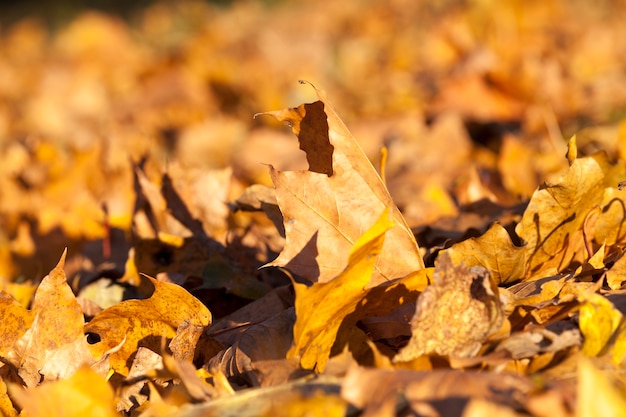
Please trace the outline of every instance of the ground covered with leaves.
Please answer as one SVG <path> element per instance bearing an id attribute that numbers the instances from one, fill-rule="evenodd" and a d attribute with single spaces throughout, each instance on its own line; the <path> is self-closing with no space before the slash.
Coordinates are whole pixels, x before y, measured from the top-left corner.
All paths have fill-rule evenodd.
<path id="1" fill-rule="evenodd" d="M 156 3 L 127 20 L 92 12 L 84 12 L 52 31 L 35 18 L 0 27 L 0 411 L 7 416 L 271 416 L 621 416 L 626 414 L 626 256 L 626 120 L 626 5 L 621 2 L 322 1 L 308 3 L 243 1 L 216 6 L 200 2 Z"/>

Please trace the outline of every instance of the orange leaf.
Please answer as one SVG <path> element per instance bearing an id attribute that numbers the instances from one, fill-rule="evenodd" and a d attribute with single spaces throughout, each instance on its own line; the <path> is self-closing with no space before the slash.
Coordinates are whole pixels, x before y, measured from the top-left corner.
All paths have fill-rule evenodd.
<path id="1" fill-rule="evenodd" d="M 27 310 L 8 294 L 4 291 L 0 291 L 0 316 L 2 317 L 1 330 L 3 336 L 0 340 L 0 356 L 5 357 L 9 351 L 14 345 L 24 334 L 31 325 L 34 319 L 34 315 L 32 311 Z"/>
<path id="2" fill-rule="evenodd" d="M 208 326 L 211 322 L 211 313 L 202 303 L 178 285 L 159 281 L 148 277 L 149 281 L 154 285 L 154 292 L 149 298 L 141 300 L 127 300 L 110 307 L 96 315 L 85 327 L 85 333 L 96 333 L 101 338 L 100 342 L 91 346 L 95 356 L 101 356 L 123 342 L 122 347 L 110 355 L 111 368 L 124 375 L 128 373 L 128 361 L 136 351 L 139 346 L 147 346 L 158 352 L 161 344 L 161 338 L 171 339 L 176 335 L 176 331 L 181 324 L 187 322 L 195 326 Z"/>

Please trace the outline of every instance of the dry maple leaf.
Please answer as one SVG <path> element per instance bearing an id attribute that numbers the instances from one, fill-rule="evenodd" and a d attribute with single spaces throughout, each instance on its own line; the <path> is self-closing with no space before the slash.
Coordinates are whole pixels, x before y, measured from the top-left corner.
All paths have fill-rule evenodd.
<path id="1" fill-rule="evenodd" d="M 558 183 L 541 187 L 533 194 L 520 222 L 514 230 L 525 243 L 527 270 L 527 274 L 534 275 L 551 266 L 564 267 L 568 265 L 571 259 L 565 258 L 568 240 L 581 230 L 587 216 L 594 206 L 599 205 L 602 201 L 604 190 L 604 181 L 608 163 L 605 155 L 599 154 L 593 156 L 575 159 L 567 171 Z M 572 242 L 581 245 L 583 242 Z"/>
<path id="2" fill-rule="evenodd" d="M 382 252 L 377 261 L 369 285 L 373 286 L 379 283 L 402 277 L 423 268 L 424 264 L 414 237 L 405 220 L 395 206 L 384 183 L 352 135 L 331 106 L 323 91 L 316 89 L 319 101 L 280 111 L 262 113 L 271 115 L 280 121 L 288 122 L 300 142 L 300 147 L 306 154 L 310 170 L 282 172 L 270 167 L 272 180 L 275 186 L 278 203 L 283 214 L 286 236 L 285 246 L 279 257 L 267 265 L 282 266 L 313 282 L 328 282 L 341 273 L 346 266 L 350 250 L 358 238 L 371 226 L 386 207 L 390 207 L 395 225 L 388 232 Z"/>
<path id="3" fill-rule="evenodd" d="M 179 327 L 186 322 L 193 328 L 200 330 L 211 323 L 211 313 L 203 304 L 179 285 L 163 282 L 148 278 L 155 288 L 153 293 L 149 298 L 141 300 L 127 300 L 110 307 L 97 314 L 90 322 L 85 325 L 85 332 L 97 334 L 101 341 L 90 346 L 95 356 L 100 356 L 124 342 L 123 346 L 117 351 L 110 355 L 111 368 L 124 375 L 128 373 L 128 360 L 136 351 L 140 344 L 148 345 L 159 351 L 162 336 L 168 339 L 174 338 Z"/>
<path id="4" fill-rule="evenodd" d="M 525 274 L 525 257 L 526 253 L 525 248 L 514 246 L 508 233 L 504 227 L 498 223 L 494 223 L 484 234 L 476 238 L 471 238 L 456 244 L 444 251 L 449 254 L 454 264 L 462 262 L 468 267 L 478 265 L 485 267 L 489 272 L 494 280 L 498 284 L 504 284 L 518 280 L 523 278 Z"/>
<path id="5" fill-rule="evenodd" d="M 425 289 L 418 299 L 415 314 L 412 321 L 412 336 L 408 345 L 395 356 L 394 361 L 409 361 L 423 355 L 433 354 L 460 357 L 469 357 L 475 355 L 488 335 L 498 330 L 502 324 L 504 317 L 503 309 L 499 299 L 497 287 L 492 283 L 489 272 L 483 267 L 475 266 L 468 269 L 463 265 L 454 266 L 449 255 L 444 252 L 438 259 L 434 275 L 434 283 Z"/>

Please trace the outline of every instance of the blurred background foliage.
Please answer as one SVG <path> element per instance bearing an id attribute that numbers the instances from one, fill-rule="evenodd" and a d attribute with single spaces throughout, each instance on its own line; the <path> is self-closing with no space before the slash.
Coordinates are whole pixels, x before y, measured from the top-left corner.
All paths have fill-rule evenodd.
<path id="1" fill-rule="evenodd" d="M 384 2 L 369 0 L 299 2 L 250 0 L 215 2 L 186 0 L 173 2 L 4 2 L 0 17 L 0 277 L 36 276 L 50 270 L 69 239 L 77 239 L 79 249 L 88 240 L 105 236 L 105 220 L 124 231 L 131 229 L 135 198 L 132 163 L 141 164 L 147 178 L 158 183 L 162 174 L 176 165 L 185 176 L 196 170 L 225 170 L 219 213 L 250 184 L 272 185 L 265 164 L 271 162 L 279 169 L 302 168 L 303 156 L 293 151 L 293 137 L 266 118 L 253 118 L 254 114 L 316 100 L 313 90 L 296 83 L 303 78 L 326 90 L 337 111 L 376 165 L 383 145 L 389 148 L 387 179 L 390 192 L 413 228 L 426 227 L 445 217 L 454 218 L 462 207 L 484 198 L 503 207 L 526 201 L 541 182 L 554 179 L 565 167 L 565 140 L 585 127 L 595 128 L 579 134 L 580 155 L 604 149 L 613 160 L 624 156 L 626 93 L 626 4 L 625 0 L 600 1 L 390 0 Z M 463 236 L 469 224 L 452 225 Z M 40 238 L 59 232 L 53 244 Z"/>

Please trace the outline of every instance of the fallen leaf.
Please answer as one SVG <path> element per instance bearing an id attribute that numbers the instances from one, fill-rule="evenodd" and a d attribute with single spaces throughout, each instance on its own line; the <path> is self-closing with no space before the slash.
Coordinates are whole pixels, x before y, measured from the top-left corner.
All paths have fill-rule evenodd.
<path id="1" fill-rule="evenodd" d="M 7 391 L 7 385 L 3 376 L 0 380 L 0 413 L 5 417 L 17 417 L 18 413 L 15 409 Z"/>
<path id="2" fill-rule="evenodd" d="M 445 355 L 463 357 L 470 357 L 476 354 L 487 337 L 498 330 L 502 324 L 504 315 L 497 288 L 491 280 L 489 272 L 485 268 L 477 266 L 468 268 L 463 265 L 454 265 L 449 255 L 443 253 L 438 259 L 434 275 L 434 282 L 424 290 L 418 299 L 415 314 L 411 322 L 412 334 L 410 341 L 394 358 L 395 362 L 409 361 L 423 355 Z"/>
<path id="3" fill-rule="evenodd" d="M 147 346 L 159 352 L 162 338 L 171 339 L 175 337 L 177 329 L 184 323 L 194 326 L 207 327 L 211 322 L 211 313 L 204 305 L 179 285 L 161 282 L 151 278 L 146 277 L 154 286 L 154 292 L 149 298 L 140 300 L 126 300 L 104 310 L 95 316 L 90 322 L 85 325 L 84 332 L 98 335 L 100 342 L 89 345 L 95 357 L 100 357 L 125 340 L 122 348 L 110 355 L 111 368 L 123 375 L 127 375 L 129 363 L 139 346 Z"/>
<path id="4" fill-rule="evenodd" d="M 622 319 L 622 315 L 612 304 L 608 299 L 596 293 L 592 294 L 587 294 L 582 291 L 579 297 L 581 303 L 579 317 L 580 329 L 584 337 L 582 352 L 588 356 L 596 356 L 603 350 Z"/>
<path id="5" fill-rule="evenodd" d="M 395 225 L 390 231 L 369 283 L 370 286 L 404 276 L 424 267 L 415 239 L 405 220 L 395 206 L 383 182 L 358 144 L 331 106 L 323 91 L 315 89 L 320 101 L 285 110 L 266 113 L 281 121 L 288 122 L 300 141 L 300 148 L 306 152 L 309 170 L 282 172 L 270 167 L 271 176 L 275 187 L 279 206 L 283 214 L 286 236 L 285 247 L 277 259 L 267 265 L 282 266 L 313 282 L 327 282 L 335 278 L 346 266 L 349 252 L 361 234 L 371 226 L 386 207 L 390 207 Z"/>
<path id="6" fill-rule="evenodd" d="M 99 375 L 88 367 L 81 367 L 71 377 L 58 381 L 46 383 L 40 386 L 24 390 L 14 385 L 10 387 L 11 396 L 15 398 L 17 403 L 23 407 L 23 412 L 30 417 L 58 416 L 63 417 L 77 417 L 87 415 L 101 417 L 113 417 L 118 416 L 114 408 L 114 393 L 103 377 Z M 84 387 L 89 387 L 88 391 Z"/>
<path id="7" fill-rule="evenodd" d="M 608 376 L 602 372 L 588 359 L 581 357 L 578 361 L 578 369 L 577 373 L 578 381 L 578 402 L 576 412 L 576 417 L 616 417 L 626 415 L 626 402 L 622 394 L 610 380 Z"/>
<path id="8" fill-rule="evenodd" d="M 319 372 L 323 370 L 329 358 L 331 349 L 337 335 L 338 330 L 344 318 L 355 310 L 357 305 L 366 293 L 366 287 L 368 283 L 377 259 L 382 250 L 387 232 L 394 226 L 389 209 L 385 209 L 378 219 L 356 242 L 350 254 L 348 264 L 344 271 L 330 282 L 318 282 L 309 287 L 303 284 L 294 283 L 296 298 L 295 304 L 296 314 L 296 320 L 293 331 L 294 343 L 287 355 L 288 358 L 299 357 L 301 366 L 306 369 L 314 369 Z"/>
<path id="9" fill-rule="evenodd" d="M 288 309 L 263 320 L 259 318 L 255 322 L 242 326 L 241 332 L 231 331 L 232 335 L 226 334 L 214 336 L 216 340 L 228 346 L 211 358 L 206 365 L 207 369 L 215 369 L 223 372 L 225 376 L 235 381 L 253 386 L 268 386 L 286 382 L 293 375 L 303 374 L 297 367 L 297 361 L 283 361 L 293 342 L 293 338 L 291 333 L 295 319 L 293 309 Z M 273 366 L 266 366 L 269 362 Z"/>
<path id="10" fill-rule="evenodd" d="M 462 262 L 469 267 L 478 265 L 483 267 L 490 273 L 492 278 L 498 285 L 505 284 L 521 279 L 525 276 L 525 263 L 526 250 L 522 247 L 518 247 L 513 244 L 507 231 L 499 223 L 494 223 L 484 234 L 476 238 L 471 238 L 456 244 L 441 253 L 448 253 L 451 258 L 453 263 L 457 264 Z"/>
<path id="11" fill-rule="evenodd" d="M 427 409 L 431 414 L 437 410 L 437 415 L 446 415 L 457 416 L 463 415 L 463 410 L 469 400 L 475 398 L 483 399 L 515 409 L 524 409 L 518 398 L 527 398 L 533 385 L 529 379 L 517 375 L 458 371 L 454 370 L 413 371 L 401 369 L 390 370 L 386 369 L 371 369 L 353 366 L 343 380 L 341 391 L 342 397 L 358 408 L 366 411 L 367 415 L 394 415 L 393 411 L 398 408 L 410 407 L 414 413 L 420 412 L 420 407 L 426 404 L 431 405 Z"/>
<path id="12" fill-rule="evenodd" d="M 587 215 L 593 207 L 601 203 L 604 191 L 604 178 L 603 167 L 607 165 L 606 158 L 602 155 L 576 159 L 558 183 L 541 187 L 534 193 L 524 213 L 521 221 L 516 227 L 515 231 L 525 244 L 526 251 L 527 275 L 537 274 L 549 266 L 557 266 L 562 268 L 568 265 L 571 259 L 565 258 L 568 239 L 581 229 Z"/>
<path id="13" fill-rule="evenodd" d="M 317 379 L 308 381 L 302 379 L 275 387 L 257 388 L 250 389 L 235 395 L 219 398 L 203 404 L 188 404 L 175 414 L 181 417 L 198 417 L 210 415 L 235 415 L 245 417 L 250 417 L 262 415 L 269 415 L 281 417 L 287 417 L 295 415 L 304 415 L 316 417 L 344 417 L 349 404 L 339 396 L 340 385 L 336 378 L 328 377 L 318 377 Z"/>
<path id="14" fill-rule="evenodd" d="M 34 313 L 28 310 L 18 303 L 16 300 L 3 290 L 0 293 L 0 316 L 2 316 L 2 333 L 3 337 L 0 340 L 0 356 L 5 358 L 9 351 L 31 326 L 34 319 Z"/>

